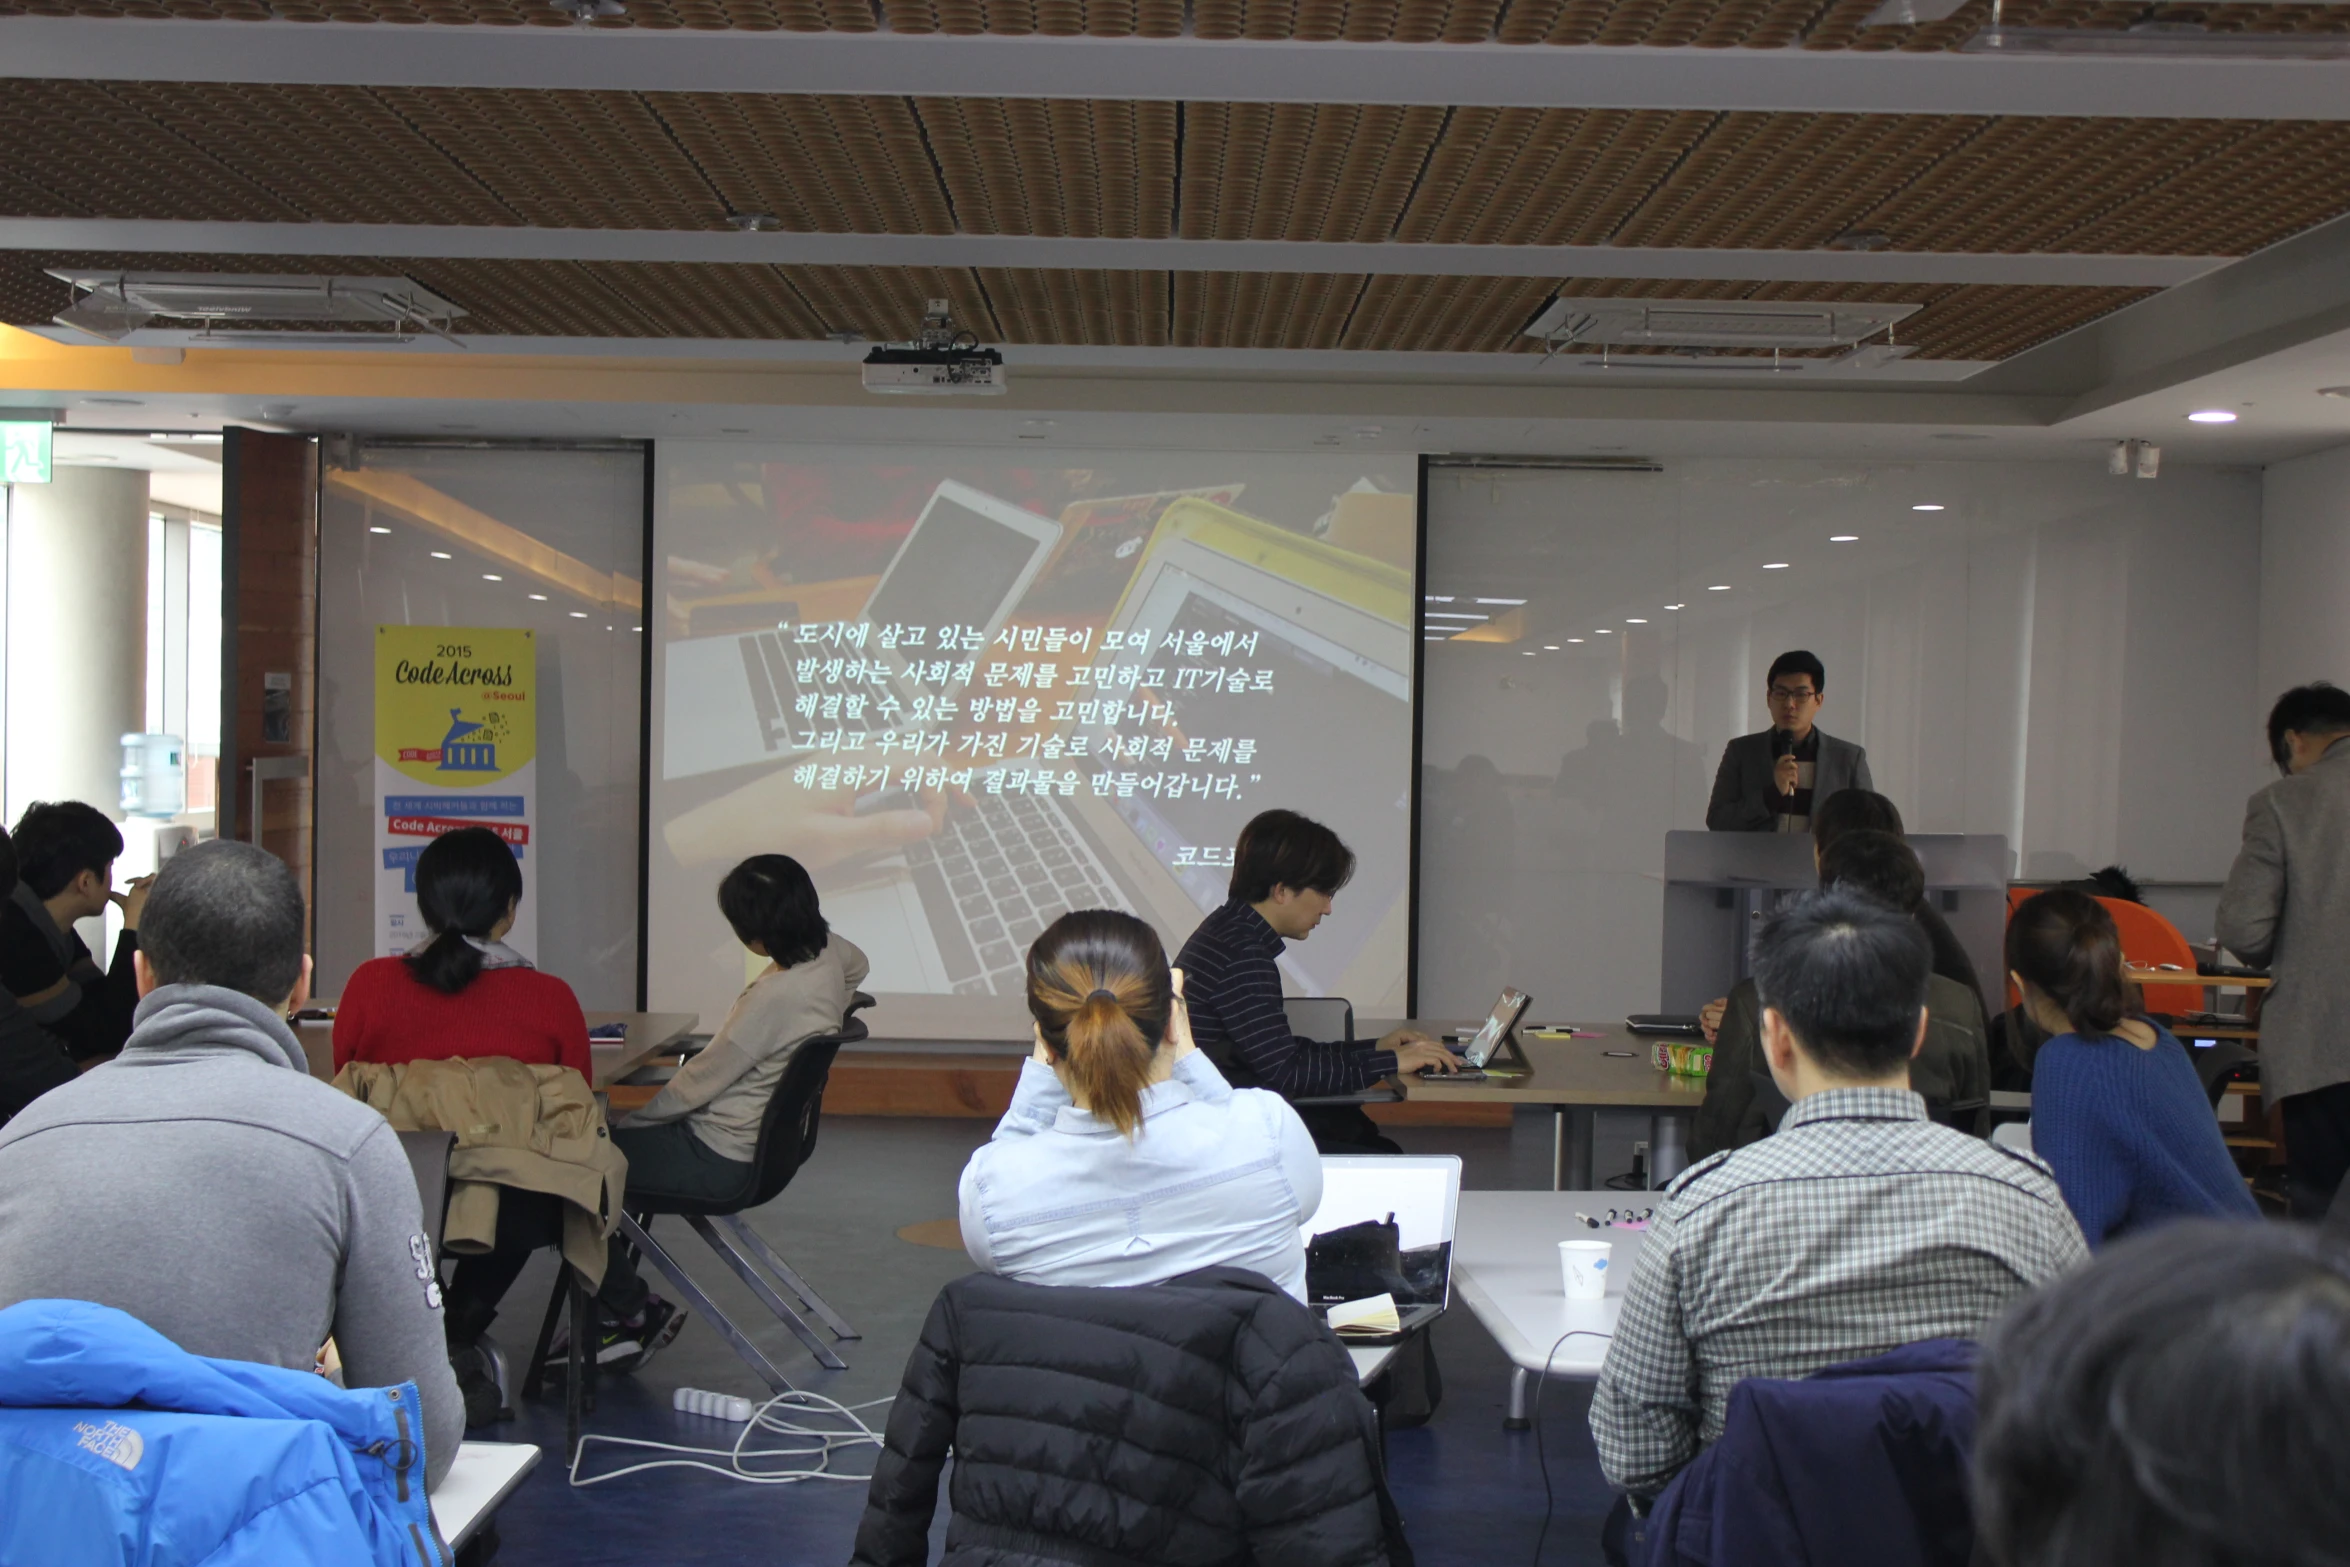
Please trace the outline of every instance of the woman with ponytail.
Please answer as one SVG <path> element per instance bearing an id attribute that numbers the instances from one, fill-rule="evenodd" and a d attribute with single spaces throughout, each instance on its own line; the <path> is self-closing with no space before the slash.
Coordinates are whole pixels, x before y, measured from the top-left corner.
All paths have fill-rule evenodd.
<path id="1" fill-rule="evenodd" d="M 2034 1061 L 2032 1137 L 2034 1151 L 2047 1161 L 2092 1248 L 2118 1235 L 2181 1217 L 2257 1218 L 2258 1208 L 2232 1163 L 2207 1094 L 2185 1049 L 2167 1030 L 2143 1016 L 2125 973 L 2117 926 L 2096 899 L 2078 891 L 2054 890 L 2028 899 L 2011 917 L 2006 936 L 2006 959 L 2027 1015 L 2050 1035 Z"/>
<path id="2" fill-rule="evenodd" d="M 1251 1269 L 1304 1300 L 1305 1258 L 1298 1230 L 1321 1203 L 1321 1167 L 1313 1141 L 1294 1109 L 1271 1091 L 1232 1088 L 1193 1044 L 1178 971 L 1170 971 L 1161 941 L 1149 925 L 1129 914 L 1093 909 L 1063 915 L 1039 937 L 1026 955 L 1027 998 L 1036 1040 L 1010 1107 L 990 1142 L 972 1155 L 960 1184 L 960 1221 L 966 1248 L 980 1268 L 1027 1282 L 1085 1286 L 1143 1285 L 1219 1264 Z"/>
<path id="3" fill-rule="evenodd" d="M 343 988 L 333 1028 L 335 1070 L 354 1060 L 392 1064 L 416 1060 L 506 1056 L 526 1063 L 568 1066 L 593 1082 L 587 1028 L 577 997 L 563 980 L 541 973 L 502 940 L 512 927 L 522 892 L 521 872 L 510 847 L 487 827 L 466 827 L 441 835 L 423 849 L 415 868 L 418 905 L 431 939 L 403 956 L 374 959 L 360 965 Z"/>

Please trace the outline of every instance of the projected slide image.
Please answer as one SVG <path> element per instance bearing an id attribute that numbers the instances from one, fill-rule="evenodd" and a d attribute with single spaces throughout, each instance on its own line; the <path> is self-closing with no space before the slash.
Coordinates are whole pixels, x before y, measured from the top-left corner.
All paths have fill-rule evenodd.
<path id="1" fill-rule="evenodd" d="M 1043 927 L 1068 908 L 1121 907 L 1153 920 L 1172 951 L 1224 896 L 1233 840 L 1249 816 L 1278 804 L 1329 821 L 1361 859 L 1329 922 L 1284 960 L 1297 990 L 1400 1004 L 1407 849 L 1414 499 L 1401 482 L 1350 462 L 1229 455 L 1086 455 L 1084 467 L 1016 464 L 944 452 L 890 465 L 738 447 L 669 444 L 661 448 L 652 925 L 655 999 L 708 1011 L 742 975 L 707 907 L 718 875 L 747 853 L 788 852 L 811 870 L 833 923 L 871 955 L 876 993 L 971 1002 L 914 1010 L 917 1032 L 1000 1034 L 1021 993 L 1023 953 Z"/>

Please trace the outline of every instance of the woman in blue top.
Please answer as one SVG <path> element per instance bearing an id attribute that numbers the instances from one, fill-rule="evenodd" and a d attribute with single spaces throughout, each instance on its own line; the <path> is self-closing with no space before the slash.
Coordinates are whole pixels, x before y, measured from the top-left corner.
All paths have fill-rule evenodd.
<path id="1" fill-rule="evenodd" d="M 1037 1040 L 1010 1107 L 990 1142 L 973 1153 L 960 1183 L 960 1220 L 966 1250 L 982 1269 L 1031 1283 L 1083 1286 L 1142 1285 L 1218 1264 L 1251 1269 L 1303 1300 L 1306 1262 L 1299 1230 L 1320 1205 L 1322 1172 L 1314 1142 L 1294 1109 L 1271 1091 L 1232 1088 L 1193 1043 L 1176 973 L 1151 927 L 1130 914 L 1099 910 L 1068 913 L 1042 933 L 1027 955 L 1027 996 Z"/>
<path id="2" fill-rule="evenodd" d="M 2032 1147 L 2049 1164 L 2090 1245 L 2180 1216 L 2258 1218 L 2258 1208 L 2228 1153 L 2211 1104 L 2186 1050 L 2169 1032 L 2136 1013 L 2114 921 L 2094 897 L 2061 889 L 2036 895 L 2018 908 L 2007 927 L 2006 960 L 2029 1016 L 2051 1036 L 2034 1059 Z"/>

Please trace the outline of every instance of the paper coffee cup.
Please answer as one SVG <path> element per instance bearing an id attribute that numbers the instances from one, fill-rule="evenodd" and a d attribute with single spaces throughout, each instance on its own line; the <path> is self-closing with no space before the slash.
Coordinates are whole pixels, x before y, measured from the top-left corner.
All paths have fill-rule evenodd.
<path id="1" fill-rule="evenodd" d="M 1606 1275 L 1613 1244 L 1604 1241 L 1568 1240 L 1559 1243 L 1564 1292 L 1568 1299 L 1594 1301 L 1602 1299 L 1606 1293 Z"/>

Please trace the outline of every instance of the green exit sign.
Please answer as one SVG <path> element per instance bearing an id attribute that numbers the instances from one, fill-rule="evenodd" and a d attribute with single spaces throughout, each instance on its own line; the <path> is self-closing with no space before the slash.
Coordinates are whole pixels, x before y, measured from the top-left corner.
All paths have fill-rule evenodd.
<path id="1" fill-rule="evenodd" d="M 52 481 L 53 453 L 53 430 L 49 422 L 0 421 L 0 483 L 46 484 Z"/>

